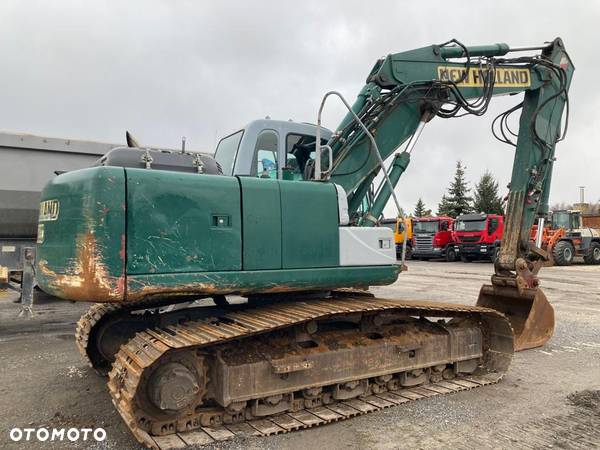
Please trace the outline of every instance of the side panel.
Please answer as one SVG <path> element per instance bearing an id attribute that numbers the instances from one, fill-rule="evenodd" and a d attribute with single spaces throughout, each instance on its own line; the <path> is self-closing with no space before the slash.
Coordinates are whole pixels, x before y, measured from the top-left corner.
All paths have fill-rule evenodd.
<path id="1" fill-rule="evenodd" d="M 340 266 L 347 266 L 392 265 L 396 263 L 396 248 L 394 244 L 394 235 L 392 230 L 386 227 L 339 227 L 340 249 Z"/>
<path id="2" fill-rule="evenodd" d="M 282 221 L 282 253 L 284 269 L 331 267 L 339 266 L 339 241 L 337 196 L 335 187 L 330 183 L 301 182 L 291 181 L 280 181 Z"/>
<path id="3" fill-rule="evenodd" d="M 243 255 L 243 270 L 282 269 L 282 248 L 281 211 L 279 181 L 275 180 L 249 177 L 238 177 L 242 191 Z"/>
<path id="4" fill-rule="evenodd" d="M 56 177 L 48 183 L 42 193 L 38 234 L 36 279 L 41 288 L 46 292 L 61 298 L 93 302 L 122 301 L 124 296 L 125 194 L 124 169 L 112 167 L 98 167 L 70 172 Z"/>
<path id="5" fill-rule="evenodd" d="M 126 169 L 127 183 L 127 275 L 159 273 L 241 271 L 241 226 L 240 191 L 237 177 L 203 175 L 139 169 Z"/>

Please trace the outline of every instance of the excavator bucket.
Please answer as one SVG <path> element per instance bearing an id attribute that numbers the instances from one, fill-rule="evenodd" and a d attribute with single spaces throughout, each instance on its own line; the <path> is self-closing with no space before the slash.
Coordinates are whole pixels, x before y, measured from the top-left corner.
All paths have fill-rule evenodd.
<path id="1" fill-rule="evenodd" d="M 514 351 L 519 351 L 543 346 L 553 335 L 555 325 L 554 310 L 540 288 L 525 288 L 520 291 L 516 287 L 483 285 L 480 291 L 477 306 L 492 308 L 506 315 L 512 326 L 514 334 Z"/>

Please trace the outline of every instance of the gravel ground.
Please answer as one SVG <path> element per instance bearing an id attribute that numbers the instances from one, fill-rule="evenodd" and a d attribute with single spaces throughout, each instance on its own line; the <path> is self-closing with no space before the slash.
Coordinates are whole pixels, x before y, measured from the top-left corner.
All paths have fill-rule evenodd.
<path id="1" fill-rule="evenodd" d="M 542 269 L 541 276 L 543 289 L 556 311 L 556 333 L 545 347 L 516 354 L 509 372 L 501 383 L 470 391 L 423 400 L 314 429 L 266 438 L 252 438 L 219 444 L 213 448 L 233 449 L 380 448 L 551 448 L 600 448 L 600 267 L 577 265 Z M 15 449 L 89 448 L 102 449 L 140 449 L 113 409 L 104 380 L 89 369 L 77 352 L 73 337 L 75 322 L 88 306 L 39 298 L 34 319 L 17 318 L 18 306 L 13 303 L 14 293 L 0 291 L 0 448 Z M 405 299 L 423 299 L 473 304 L 481 285 L 489 280 L 492 268 L 490 263 L 471 263 L 419 262 L 415 261 L 393 286 L 372 289 L 380 297 Z M 27 442 L 13 443 L 8 437 L 12 427 L 105 428 L 108 436 L 104 442 Z"/>

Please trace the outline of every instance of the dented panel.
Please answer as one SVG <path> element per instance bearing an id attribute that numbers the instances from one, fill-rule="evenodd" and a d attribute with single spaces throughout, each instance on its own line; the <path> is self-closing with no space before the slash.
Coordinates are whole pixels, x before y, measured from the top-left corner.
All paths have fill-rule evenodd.
<path id="1" fill-rule="evenodd" d="M 241 221 L 240 188 L 236 177 L 194 174 L 127 168 L 127 275 L 226 271 L 241 270 Z"/>

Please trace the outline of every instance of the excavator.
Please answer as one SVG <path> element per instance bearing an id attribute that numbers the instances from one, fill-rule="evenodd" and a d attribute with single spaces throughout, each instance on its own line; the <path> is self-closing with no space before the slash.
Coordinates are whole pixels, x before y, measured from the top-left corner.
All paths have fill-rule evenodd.
<path id="1" fill-rule="evenodd" d="M 377 61 L 352 106 L 335 90 L 324 95 L 315 125 L 266 119 L 255 121 L 221 140 L 214 156 L 142 148 L 131 138 L 130 147 L 114 149 L 89 168 L 60 174 L 47 184 L 41 198 L 35 275 L 42 290 L 62 299 L 95 303 L 77 324 L 76 343 L 91 366 L 108 377 L 108 387 L 115 407 L 137 440 L 150 448 L 161 449 L 200 445 L 241 435 L 269 435 L 307 428 L 436 395 L 442 395 L 498 382 L 508 370 L 514 351 L 543 345 L 554 333 L 554 311 L 540 288 L 537 275 L 546 255 L 528 239 L 535 220 L 541 228 L 546 217 L 556 143 L 565 136 L 568 113 L 568 92 L 574 68 L 560 38 L 535 47 L 511 47 L 506 44 L 467 46 L 456 40 L 389 55 Z M 376 225 L 393 193 L 425 126 L 433 120 L 484 114 L 494 96 L 523 94 L 518 104 L 496 117 L 491 128 L 497 138 L 515 148 L 503 239 L 490 284 L 483 286 L 476 305 L 376 298 L 367 287 L 394 284 L 404 266 L 397 261 L 392 230 Z M 340 99 L 349 111 L 333 132 L 321 126 L 321 114 L 329 97 Z M 514 112 L 520 112 L 518 133 L 511 130 L 508 120 Z"/>

